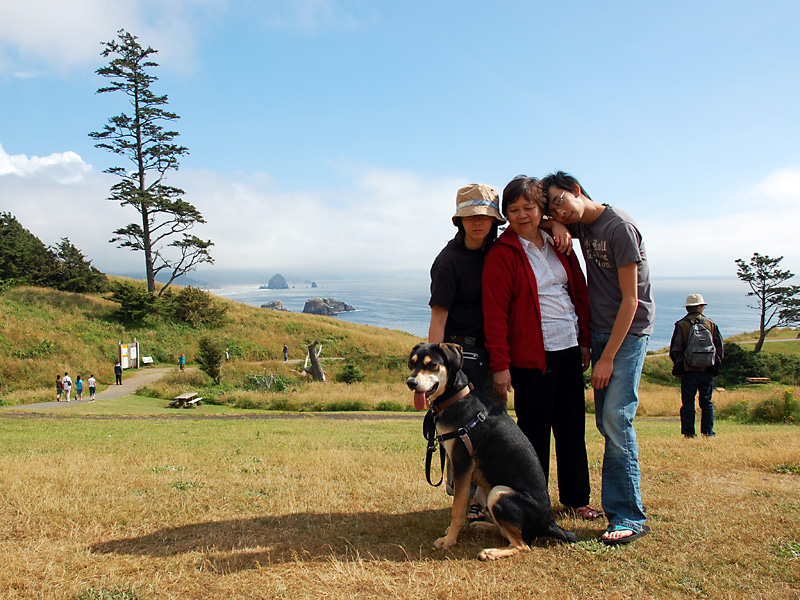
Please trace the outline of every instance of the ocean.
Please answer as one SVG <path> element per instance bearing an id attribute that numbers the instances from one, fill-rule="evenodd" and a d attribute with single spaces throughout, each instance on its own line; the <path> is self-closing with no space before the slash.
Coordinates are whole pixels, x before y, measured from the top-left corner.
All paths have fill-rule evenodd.
<path id="1" fill-rule="evenodd" d="M 351 305 L 357 310 L 337 315 L 340 320 L 378 327 L 405 331 L 419 337 L 427 336 L 430 315 L 429 302 L 429 279 L 391 280 L 344 280 L 316 281 L 318 287 L 312 288 L 310 282 L 289 283 L 290 288 L 283 290 L 258 289 L 260 284 L 233 285 L 211 290 L 214 294 L 252 306 L 260 306 L 268 301 L 280 300 L 286 308 L 294 312 L 302 312 L 306 300 L 313 297 L 333 298 Z M 750 288 L 740 280 L 720 279 L 664 279 L 651 281 L 656 304 L 655 330 L 650 340 L 649 350 L 668 348 L 675 322 L 685 314 L 684 304 L 687 294 L 701 293 L 707 303 L 706 313 L 719 327 L 724 337 L 739 333 L 757 330 L 759 325 L 758 311 L 747 306 L 754 301 L 746 295 Z"/>

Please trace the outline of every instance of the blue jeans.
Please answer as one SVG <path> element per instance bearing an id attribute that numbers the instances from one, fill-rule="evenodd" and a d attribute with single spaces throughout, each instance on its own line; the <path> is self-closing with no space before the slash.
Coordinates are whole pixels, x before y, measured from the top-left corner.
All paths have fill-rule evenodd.
<path id="1" fill-rule="evenodd" d="M 633 422 L 638 406 L 638 388 L 649 336 L 627 335 L 613 360 L 614 370 L 607 388 L 594 390 L 597 428 L 605 440 L 605 447 L 602 472 L 602 507 L 611 525 L 618 525 L 639 532 L 646 520 L 641 499 L 638 448 Z M 599 359 L 611 335 L 591 331 L 591 350 L 593 363 Z"/>
<path id="2" fill-rule="evenodd" d="M 701 434 L 706 435 L 714 435 L 714 414 L 712 400 L 714 376 L 710 372 L 686 371 L 681 378 L 681 388 L 682 406 L 680 410 L 681 426 L 681 434 L 689 436 L 695 436 L 695 398 L 697 394 L 701 413 Z"/>

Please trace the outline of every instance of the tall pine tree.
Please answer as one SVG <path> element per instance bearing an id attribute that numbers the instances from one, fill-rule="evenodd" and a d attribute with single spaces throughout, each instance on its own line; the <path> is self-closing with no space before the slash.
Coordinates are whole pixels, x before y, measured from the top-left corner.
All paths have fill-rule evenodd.
<path id="1" fill-rule="evenodd" d="M 98 142 L 95 147 L 104 148 L 128 160 L 128 167 L 114 166 L 105 171 L 121 178 L 111 189 L 111 199 L 136 209 L 141 217 L 139 221 L 116 230 L 111 242 L 144 253 L 148 291 L 156 293 L 156 276 L 163 270 L 168 276 L 168 282 L 157 291 L 160 296 L 176 278 L 193 270 L 201 263 L 214 263 L 209 251 L 213 243 L 187 233 L 196 223 L 206 223 L 197 208 L 183 199 L 184 190 L 165 184 L 167 173 L 179 169 L 179 159 L 189 151 L 174 141 L 179 133 L 165 129 L 164 124 L 176 121 L 180 116 L 167 110 L 167 95 L 155 95 L 150 87 L 158 78 L 148 72 L 159 65 L 150 58 L 158 52 L 150 47 L 142 48 L 136 37 L 123 29 L 118 32 L 118 40 L 104 43 L 103 57 L 112 57 L 108 65 L 98 69 L 96 73 L 111 80 L 110 86 L 98 88 L 98 93 L 121 92 L 128 97 L 132 112 L 111 117 L 101 131 L 88 134 Z"/>

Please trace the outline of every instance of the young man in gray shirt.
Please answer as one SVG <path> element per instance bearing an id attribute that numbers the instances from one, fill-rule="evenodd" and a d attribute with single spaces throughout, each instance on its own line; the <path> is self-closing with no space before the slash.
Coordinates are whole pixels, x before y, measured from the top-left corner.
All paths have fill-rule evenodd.
<path id="1" fill-rule="evenodd" d="M 626 544 L 649 532 L 641 499 L 638 448 L 633 422 L 638 405 L 638 387 L 649 337 L 653 330 L 655 307 L 651 293 L 648 262 L 642 237 L 633 219 L 620 209 L 593 201 L 574 177 L 560 171 L 542 179 L 542 187 L 548 202 L 548 215 L 567 227 L 571 235 L 580 241 L 586 265 L 591 316 L 590 320 L 592 364 L 591 382 L 594 389 L 597 428 L 606 440 L 602 476 L 602 506 L 610 525 L 600 540 L 607 545 Z"/>

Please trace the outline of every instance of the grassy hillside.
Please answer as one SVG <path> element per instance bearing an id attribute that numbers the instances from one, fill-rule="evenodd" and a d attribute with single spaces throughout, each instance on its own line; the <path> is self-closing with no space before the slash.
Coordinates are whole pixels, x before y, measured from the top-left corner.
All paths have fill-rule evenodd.
<path id="1" fill-rule="evenodd" d="M 0 297 L 0 399 L 11 405 L 51 400 L 56 375 L 67 371 L 74 377 L 79 374 L 85 379 L 93 373 L 101 384 L 114 383 L 113 367 L 117 360 L 118 339 L 128 343 L 138 339 L 142 356 L 152 356 L 157 364 L 176 364 L 180 354 L 185 353 L 190 364 L 195 361 L 198 339 L 205 335 L 220 341 L 229 348 L 234 361 L 260 361 L 281 359 L 283 343 L 289 346 L 291 358 L 305 358 L 305 345 L 317 339 L 323 346 L 323 356 L 358 359 L 379 357 L 387 361 L 404 364 L 409 350 L 418 339 L 407 333 L 348 323 L 332 318 L 274 311 L 252 307 L 221 298 L 215 300 L 228 306 L 226 323 L 220 329 L 193 328 L 184 324 L 157 322 L 140 327 L 124 327 L 113 320 L 109 314 L 116 305 L 99 295 L 71 293 L 36 287 L 17 287 L 5 291 Z"/>

